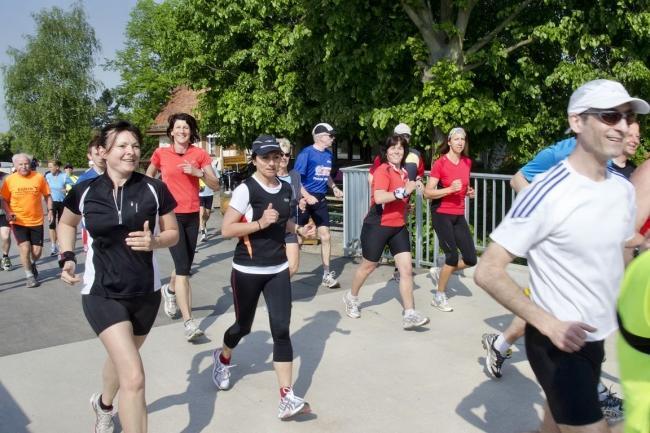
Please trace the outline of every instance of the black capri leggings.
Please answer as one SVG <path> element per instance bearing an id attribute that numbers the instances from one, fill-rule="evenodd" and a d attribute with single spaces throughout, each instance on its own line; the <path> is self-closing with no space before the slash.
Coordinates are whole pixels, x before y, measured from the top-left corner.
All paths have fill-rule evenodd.
<path id="1" fill-rule="evenodd" d="M 199 212 L 187 213 L 176 214 L 179 231 L 179 239 L 177 244 L 169 249 L 173 259 L 175 267 L 176 275 L 183 276 L 189 276 L 195 252 L 196 247 L 200 221 Z"/>
<path id="2" fill-rule="evenodd" d="M 273 340 L 273 362 L 291 362 L 293 358 L 293 351 L 290 336 L 290 320 L 292 304 L 291 288 L 288 268 L 276 274 L 251 274 L 238 271 L 233 269 L 231 275 L 231 279 L 236 317 L 236 322 L 224 333 L 224 344 L 233 350 L 242 338 L 250 333 L 260 294 L 263 293 L 269 315 L 270 327 Z"/>
<path id="3" fill-rule="evenodd" d="M 64 207 L 64 206 L 63 202 L 56 201 L 52 201 L 53 218 L 48 227 L 52 230 L 56 229 L 56 227 L 63 213 Z"/>
<path id="4" fill-rule="evenodd" d="M 431 215 L 432 224 L 440 242 L 440 245 L 445 254 L 445 264 L 452 266 L 458 266 L 459 260 L 458 250 L 460 250 L 462 257 L 464 263 L 469 266 L 474 266 L 477 262 L 476 252 L 468 224 L 463 215 L 440 214 L 434 211 Z"/>

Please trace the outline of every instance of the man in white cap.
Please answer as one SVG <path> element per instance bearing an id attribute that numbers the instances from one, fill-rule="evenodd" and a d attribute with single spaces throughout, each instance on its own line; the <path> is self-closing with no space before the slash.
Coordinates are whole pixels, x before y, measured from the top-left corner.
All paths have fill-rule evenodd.
<path id="1" fill-rule="evenodd" d="M 475 281 L 500 303 L 526 321 L 526 351 L 531 366 L 546 395 L 545 413 L 540 432 L 587 432 L 604 433 L 609 431 L 599 404 L 597 390 L 604 351 L 604 339 L 617 328 L 615 304 L 624 268 L 623 250 L 626 242 L 634 237 L 635 204 L 633 187 L 627 180 L 609 170 L 606 162 L 622 153 L 626 134 L 637 113 L 646 114 L 650 109 L 647 102 L 630 96 L 620 83 L 607 80 L 595 80 L 582 85 L 571 96 L 568 108 L 568 119 L 577 141 L 575 149 L 570 156 L 547 172 L 536 177 L 531 185 L 518 195 L 506 217 L 491 235 L 493 241 L 483 255 L 475 273 Z M 532 302 L 506 273 L 506 267 L 516 256 L 528 258 Z"/>
<path id="2" fill-rule="evenodd" d="M 300 174 L 303 187 L 303 196 L 307 203 L 306 211 L 298 214 L 298 224 L 302 226 L 306 224 L 311 216 L 316 225 L 321 244 L 321 252 L 323 267 L 322 284 L 329 288 L 339 287 L 335 272 L 330 270 L 331 240 L 329 227 L 330 223 L 326 195 L 329 185 L 337 198 L 343 197 L 343 192 L 335 184 L 330 174 L 332 167 L 333 155 L 330 149 L 334 141 L 336 132 L 332 126 L 327 123 L 318 123 L 312 130 L 314 144 L 303 149 L 298 155 L 293 168 Z"/>

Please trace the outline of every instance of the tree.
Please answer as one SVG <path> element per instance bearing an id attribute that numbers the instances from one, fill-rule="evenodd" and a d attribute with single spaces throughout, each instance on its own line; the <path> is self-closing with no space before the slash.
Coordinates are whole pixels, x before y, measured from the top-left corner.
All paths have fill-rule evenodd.
<path id="1" fill-rule="evenodd" d="M 16 144 L 20 149 L 34 154 L 41 158 L 55 158 L 80 163 L 85 160 L 86 143 L 90 135 L 92 120 L 95 114 L 93 100 L 98 85 L 93 78 L 94 57 L 99 48 L 94 31 L 87 22 L 85 12 L 80 4 L 74 4 L 68 12 L 56 7 L 33 14 L 36 23 L 36 34 L 27 36 L 25 51 L 11 48 L 7 51 L 13 63 L 3 67 L 5 82 L 5 98 L 11 130 L 16 135 Z"/>
<path id="2" fill-rule="evenodd" d="M 15 139 L 14 135 L 10 132 L 0 133 L 0 161 L 10 161 L 13 153 L 13 143 Z"/>

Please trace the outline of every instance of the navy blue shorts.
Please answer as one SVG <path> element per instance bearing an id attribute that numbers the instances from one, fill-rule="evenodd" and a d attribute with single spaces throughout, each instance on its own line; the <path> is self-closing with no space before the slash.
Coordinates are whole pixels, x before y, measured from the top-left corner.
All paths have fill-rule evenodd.
<path id="1" fill-rule="evenodd" d="M 311 194 L 319 200 L 316 204 L 312 205 L 307 204 L 305 212 L 298 210 L 298 224 L 302 226 L 308 223 L 310 216 L 317 227 L 325 226 L 330 227 L 330 222 L 328 208 L 328 202 L 324 194 Z"/>
<path id="2" fill-rule="evenodd" d="M 206 209 L 211 210 L 213 206 L 213 200 L 214 196 L 210 196 L 199 196 L 200 206 Z"/>
<path id="3" fill-rule="evenodd" d="M 28 242 L 32 245 L 38 246 L 42 246 L 43 244 L 44 231 L 43 226 L 24 226 L 13 224 L 12 228 L 17 244 L 20 244 L 24 242 Z"/>

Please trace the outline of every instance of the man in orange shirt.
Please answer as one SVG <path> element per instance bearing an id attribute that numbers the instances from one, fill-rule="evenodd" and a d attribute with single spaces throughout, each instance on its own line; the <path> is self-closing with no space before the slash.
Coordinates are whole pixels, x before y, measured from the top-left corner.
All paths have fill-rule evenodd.
<path id="1" fill-rule="evenodd" d="M 0 190 L 7 218 L 12 226 L 13 232 L 19 247 L 21 260 L 26 276 L 26 287 L 38 287 L 36 261 L 41 257 L 44 230 L 43 225 L 44 220 L 41 198 L 45 199 L 47 203 L 48 215 L 48 222 L 53 219 L 52 204 L 49 186 L 42 175 L 31 170 L 29 155 L 22 153 L 14 155 L 12 159 L 16 172 L 7 176 Z"/>

